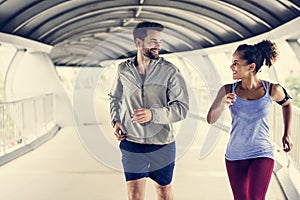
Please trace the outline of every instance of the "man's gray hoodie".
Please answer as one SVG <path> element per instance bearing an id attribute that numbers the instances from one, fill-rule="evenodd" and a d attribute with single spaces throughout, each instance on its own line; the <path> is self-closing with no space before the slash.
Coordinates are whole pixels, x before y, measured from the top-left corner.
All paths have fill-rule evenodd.
<path id="1" fill-rule="evenodd" d="M 134 63 L 134 58 L 133 58 L 121 63 L 118 67 L 117 75 L 110 94 L 110 107 L 111 119 L 116 122 L 120 122 L 125 127 L 127 134 L 126 139 L 133 142 L 145 144 L 167 144 L 174 141 L 174 134 L 171 123 L 183 120 L 187 115 L 189 108 L 189 97 L 185 82 L 179 70 L 171 63 L 161 57 L 156 60 L 151 60 L 145 79 L 144 84 L 141 78 Z M 151 110 L 152 114 L 152 121 L 143 124 L 133 123 L 131 119 L 131 115 L 137 108 L 146 108 Z"/>

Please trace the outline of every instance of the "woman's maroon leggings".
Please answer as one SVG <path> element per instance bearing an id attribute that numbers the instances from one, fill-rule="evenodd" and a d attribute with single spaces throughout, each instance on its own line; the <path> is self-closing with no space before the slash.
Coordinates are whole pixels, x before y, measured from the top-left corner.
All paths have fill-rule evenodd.
<path id="1" fill-rule="evenodd" d="M 226 160 L 226 166 L 229 179 L 231 187 L 235 200 L 264 200 L 272 174 L 274 166 L 274 160 L 269 158 L 257 158 L 253 159 L 233 161 Z"/>

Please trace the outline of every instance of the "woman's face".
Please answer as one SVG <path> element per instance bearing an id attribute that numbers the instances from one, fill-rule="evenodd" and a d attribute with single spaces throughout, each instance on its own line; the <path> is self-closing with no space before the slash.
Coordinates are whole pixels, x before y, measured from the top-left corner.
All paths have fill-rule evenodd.
<path id="1" fill-rule="evenodd" d="M 247 64 L 247 61 L 243 59 L 242 58 L 243 52 L 237 51 L 235 51 L 232 56 L 232 63 L 230 67 L 230 68 L 232 71 L 232 75 L 234 80 L 236 80 L 249 77 L 252 73 L 253 75 L 253 66 L 252 68 L 251 64 Z"/>

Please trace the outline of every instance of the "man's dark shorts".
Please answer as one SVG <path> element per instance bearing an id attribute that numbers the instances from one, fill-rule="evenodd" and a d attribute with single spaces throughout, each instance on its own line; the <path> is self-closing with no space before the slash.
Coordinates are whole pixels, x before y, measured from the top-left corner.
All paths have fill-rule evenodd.
<path id="1" fill-rule="evenodd" d="M 126 140 L 122 140 L 119 145 L 122 153 L 122 162 L 124 170 L 126 181 L 135 180 L 146 177 L 148 177 L 152 179 L 162 186 L 167 185 L 172 182 L 173 173 L 175 164 L 176 150 L 175 142 L 168 144 L 164 145 L 142 144 L 131 142 Z"/>

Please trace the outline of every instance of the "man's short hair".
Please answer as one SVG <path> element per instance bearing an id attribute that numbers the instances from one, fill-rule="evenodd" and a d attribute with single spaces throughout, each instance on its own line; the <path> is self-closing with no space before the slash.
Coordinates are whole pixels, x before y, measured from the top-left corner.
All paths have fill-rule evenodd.
<path id="1" fill-rule="evenodd" d="M 138 23 L 136 27 L 135 27 L 133 31 L 134 41 L 137 38 L 141 39 L 143 41 L 147 35 L 148 30 L 155 30 L 160 32 L 164 30 L 164 26 L 160 24 L 155 22 L 144 21 L 139 23 Z"/>

